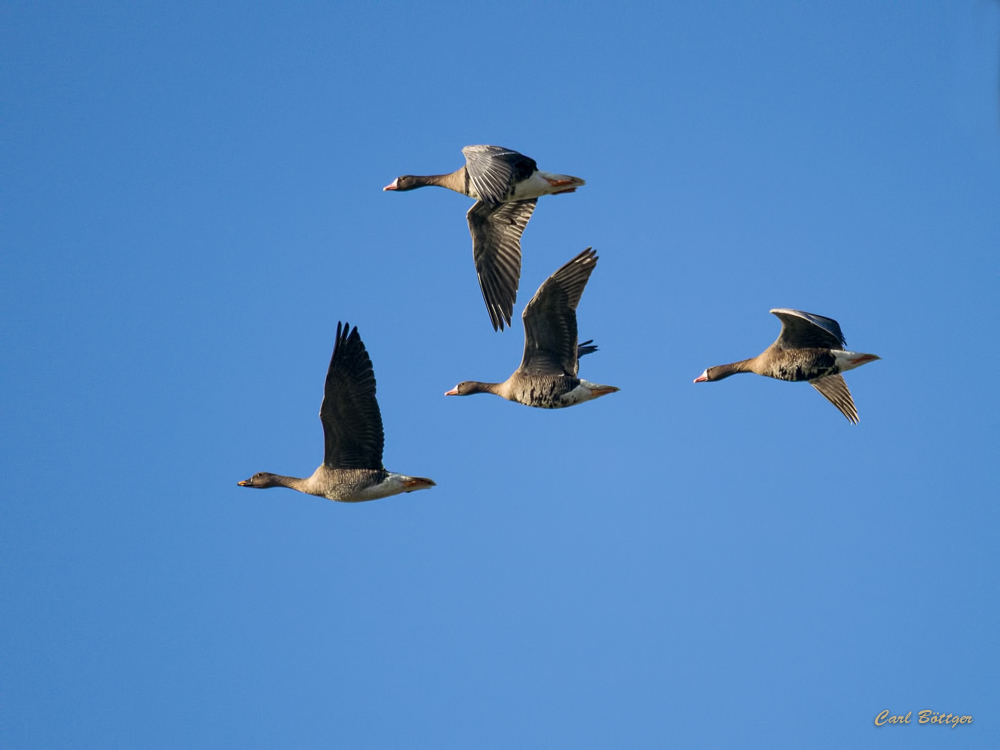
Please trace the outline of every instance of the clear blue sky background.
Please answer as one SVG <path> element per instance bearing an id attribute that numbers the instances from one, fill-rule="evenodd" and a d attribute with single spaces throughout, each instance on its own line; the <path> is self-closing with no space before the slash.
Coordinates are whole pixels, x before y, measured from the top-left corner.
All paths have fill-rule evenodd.
<path id="1" fill-rule="evenodd" d="M 1000 509 L 997 502 L 1000 236 L 1000 2 L 948 3 L 652 3 L 358 4 L 4 3 L 0 8 L 0 92 L 2 96 L 2 521 L 0 525 L 0 745 L 13 748 L 424 747 L 989 747 L 1000 746 Z M 392 195 L 380 189 L 399 174 L 447 172 L 461 166 L 465 144 L 504 144 L 589 183 L 574 195 L 543 198 L 525 234 L 519 311 L 545 277 L 589 244 L 602 256 L 579 308 L 580 333 L 602 349 L 582 362 L 584 377 L 622 387 L 618 394 L 562 412 L 535 411 L 486 396 L 448 400 L 441 394 L 462 379 L 503 380 L 520 362 L 523 329 L 493 334 L 475 281 L 463 197 L 439 189 Z M 258 470 L 308 476 L 323 456 L 318 407 L 338 319 L 357 324 L 375 362 L 390 470 L 436 478 L 434 490 L 346 506 L 282 490 L 251 492 L 235 484 Z M 839 319 L 851 348 L 884 358 L 847 375 L 862 421 L 855 428 L 812 388 L 753 377 L 693 386 L 704 367 L 758 354 L 779 332 L 770 307 L 799 308 Z M 880 710 L 972 714 L 971 727 L 874 726 Z"/>

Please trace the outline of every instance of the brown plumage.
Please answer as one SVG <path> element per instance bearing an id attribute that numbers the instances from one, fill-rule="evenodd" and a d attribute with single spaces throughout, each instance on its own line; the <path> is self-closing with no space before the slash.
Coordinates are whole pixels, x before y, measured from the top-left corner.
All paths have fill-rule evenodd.
<path id="1" fill-rule="evenodd" d="M 327 374 L 320 414 L 325 440 L 324 461 L 309 478 L 290 477 L 263 472 L 237 484 L 241 486 L 257 488 L 283 487 L 341 502 L 359 502 L 427 488 L 436 485 L 431 479 L 395 474 L 384 469 L 382 462 L 384 439 L 382 420 L 376 397 L 376 385 L 371 360 L 356 328 L 338 323 L 336 343 Z"/>
<path id="2" fill-rule="evenodd" d="M 503 383 L 487 383 L 476 381 L 464 381 L 445 394 L 462 396 L 478 393 L 492 393 L 508 400 L 539 408 L 562 408 L 618 391 L 617 387 L 594 384 L 578 377 L 579 357 L 597 350 L 590 342 L 578 343 L 576 310 L 587 282 L 596 265 L 599 256 L 589 247 L 559 269 L 544 282 L 526 307 L 522 316 L 525 330 L 524 353 L 520 367 Z"/>
<path id="3" fill-rule="evenodd" d="M 693 382 L 713 382 L 740 373 L 750 372 L 782 380 L 808 382 L 833 404 L 853 423 L 859 423 L 858 415 L 851 395 L 841 373 L 878 359 L 876 355 L 845 351 L 846 343 L 838 323 L 830 318 L 790 309 L 773 309 L 769 311 L 782 321 L 782 330 L 777 340 L 758 356 L 729 364 L 709 368 Z"/>
<path id="4" fill-rule="evenodd" d="M 423 176 L 403 175 L 385 187 L 385 191 L 407 191 L 427 186 L 443 187 L 478 200 L 466 214 L 473 243 L 474 261 L 483 296 L 494 330 L 501 330 L 510 323 L 519 283 L 521 264 L 520 239 L 541 195 L 573 192 L 586 182 L 579 178 L 540 171 L 533 159 L 510 149 L 496 146 L 479 145 L 462 148 L 467 164 L 450 174 Z"/>

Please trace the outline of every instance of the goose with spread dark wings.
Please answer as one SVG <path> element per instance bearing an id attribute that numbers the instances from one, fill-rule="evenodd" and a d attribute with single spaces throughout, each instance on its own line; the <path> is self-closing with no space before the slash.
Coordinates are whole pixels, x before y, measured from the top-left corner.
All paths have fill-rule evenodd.
<path id="1" fill-rule="evenodd" d="M 370 358 L 356 328 L 338 322 L 336 343 L 325 382 L 325 391 L 320 413 L 325 439 L 324 461 L 309 478 L 292 477 L 263 472 L 239 482 L 239 486 L 258 488 L 285 487 L 340 502 L 360 502 L 430 488 L 436 483 L 426 478 L 407 476 L 386 471 L 382 462 L 384 439 L 382 419 L 376 397 L 376 383 Z"/>
<path id="2" fill-rule="evenodd" d="M 464 381 L 444 394 L 448 396 L 462 396 L 480 393 L 490 393 L 527 406 L 550 409 L 567 407 L 616 392 L 620 388 L 589 382 L 578 377 L 579 357 L 598 350 L 590 341 L 578 343 L 576 310 L 585 287 L 598 259 L 596 252 L 588 248 L 559 269 L 543 283 L 525 309 L 522 316 L 525 330 L 525 342 L 522 364 L 504 383 L 487 383 L 475 381 Z"/>
<path id="3" fill-rule="evenodd" d="M 473 243 L 474 261 L 484 300 L 494 329 L 501 330 L 510 325 L 521 272 L 521 236 L 535 208 L 537 198 L 543 195 L 573 192 L 586 183 L 582 178 L 539 171 L 535 160 L 510 149 L 488 145 L 476 145 L 463 148 L 466 164 L 450 174 L 423 176 L 403 175 L 385 187 L 384 191 L 407 191 L 427 186 L 444 187 L 478 200 L 466 214 Z"/>

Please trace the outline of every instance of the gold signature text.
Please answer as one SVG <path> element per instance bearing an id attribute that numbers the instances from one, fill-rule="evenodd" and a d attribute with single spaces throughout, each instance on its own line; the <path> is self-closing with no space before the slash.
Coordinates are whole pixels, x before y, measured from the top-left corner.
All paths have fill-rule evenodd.
<path id="1" fill-rule="evenodd" d="M 926 709 L 918 712 L 918 724 L 949 724 L 954 728 L 961 724 L 970 724 L 974 721 L 971 715 L 946 714 Z M 912 711 L 902 714 L 894 715 L 887 709 L 878 714 L 875 718 L 876 727 L 886 724 L 911 724 Z"/>

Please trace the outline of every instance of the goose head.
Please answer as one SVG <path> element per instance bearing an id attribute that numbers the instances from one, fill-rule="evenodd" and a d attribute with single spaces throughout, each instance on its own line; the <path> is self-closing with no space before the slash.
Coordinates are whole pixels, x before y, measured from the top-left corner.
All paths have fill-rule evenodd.
<path id="1" fill-rule="evenodd" d="M 277 475 L 265 472 L 260 472 L 255 474 L 249 479 L 238 482 L 238 486 L 257 488 L 268 488 L 278 486 Z"/>
<path id="2" fill-rule="evenodd" d="M 736 371 L 730 366 L 722 365 L 724 366 L 716 366 L 707 368 L 702 374 L 693 381 L 694 383 L 707 382 L 711 382 L 722 379 L 731 375 L 735 374 Z"/>
<path id="3" fill-rule="evenodd" d="M 418 188 L 424 186 L 427 182 L 421 182 L 416 176 L 410 175 L 404 175 L 397 178 L 387 186 L 383 188 L 383 191 L 406 191 Z"/>
<path id="4" fill-rule="evenodd" d="M 447 392 L 443 395 L 450 396 L 464 396 L 479 393 L 495 393 L 497 384 L 485 383 L 474 381 L 463 381 Z"/>

